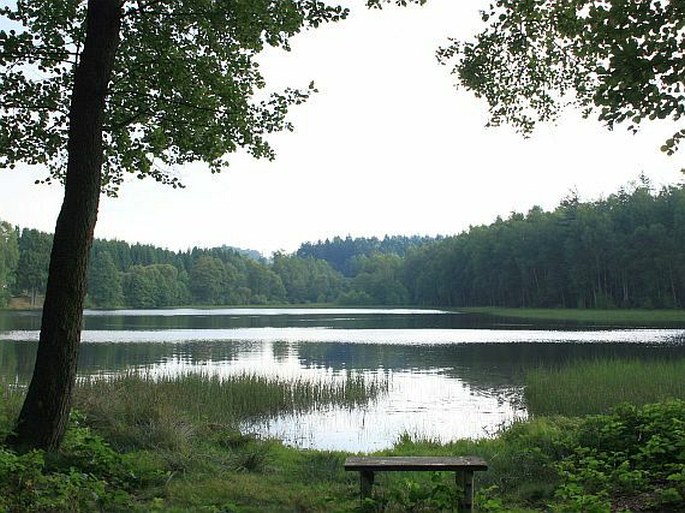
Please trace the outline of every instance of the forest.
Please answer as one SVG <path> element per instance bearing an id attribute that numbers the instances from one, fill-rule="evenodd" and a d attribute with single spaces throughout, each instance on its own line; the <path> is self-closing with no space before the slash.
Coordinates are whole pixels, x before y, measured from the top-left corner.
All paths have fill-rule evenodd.
<path id="1" fill-rule="evenodd" d="M 685 301 L 685 199 L 685 186 L 677 185 L 654 190 L 644 177 L 608 197 L 585 203 L 572 192 L 551 212 L 534 206 L 526 213 L 514 213 L 487 226 L 476 226 L 451 237 L 386 236 L 382 239 L 348 237 L 302 244 L 295 254 L 276 253 L 266 260 L 254 252 L 225 247 L 176 251 L 115 240 L 96 240 L 92 250 L 87 301 L 88 306 L 100 308 L 126 307 L 143 308 L 188 305 L 248 305 L 329 303 L 355 305 L 484 306 L 594 308 L 680 308 Z M 46 284 L 52 235 L 0 221 L 0 305 L 17 304 L 39 306 Z"/>

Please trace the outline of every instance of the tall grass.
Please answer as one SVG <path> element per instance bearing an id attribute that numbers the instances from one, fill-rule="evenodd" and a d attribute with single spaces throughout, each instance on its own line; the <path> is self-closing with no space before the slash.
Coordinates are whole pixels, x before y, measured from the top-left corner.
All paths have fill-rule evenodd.
<path id="1" fill-rule="evenodd" d="M 75 390 L 74 407 L 85 415 L 88 422 L 119 448 L 162 447 L 174 450 L 182 449 L 199 430 L 236 429 L 240 422 L 265 418 L 281 414 L 302 412 L 334 406 L 351 407 L 366 404 L 387 390 L 387 381 L 375 379 L 367 380 L 360 376 L 349 376 L 343 380 L 332 379 L 317 381 L 265 377 L 247 374 L 222 378 L 198 374 L 158 377 L 136 374 L 129 374 L 106 379 L 88 379 L 80 381 Z"/>
<path id="2" fill-rule="evenodd" d="M 528 373 L 525 382 L 524 397 L 530 413 L 534 415 L 555 415 L 578 416 L 588 414 L 606 413 L 613 407 L 624 402 L 640 405 L 672 398 L 685 399 L 685 359 L 640 361 L 642 360 L 605 359 L 576 363 L 559 369 L 539 369 Z"/>

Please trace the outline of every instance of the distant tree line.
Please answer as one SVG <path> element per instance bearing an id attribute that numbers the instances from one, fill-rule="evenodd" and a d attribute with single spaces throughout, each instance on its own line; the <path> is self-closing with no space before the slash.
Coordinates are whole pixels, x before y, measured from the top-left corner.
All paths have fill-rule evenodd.
<path id="1" fill-rule="evenodd" d="M 460 235 L 414 251 L 407 255 L 404 268 L 404 282 L 410 293 L 410 302 L 417 304 L 454 306 L 485 305 L 518 307 L 641 308 L 681 308 L 685 301 L 685 190 L 682 186 L 665 188 L 653 193 L 644 177 L 641 182 L 608 197 L 594 202 L 580 202 L 575 195 L 568 196 L 553 212 L 544 212 L 536 206 L 526 214 L 514 213 L 506 220 L 499 219 L 491 225 L 475 227 Z"/>
<path id="2" fill-rule="evenodd" d="M 92 307 L 110 308 L 115 307 L 151 308 L 184 305 L 222 305 L 334 303 L 350 305 L 395 305 L 551 307 L 606 308 L 678 308 L 685 304 L 685 188 L 681 186 L 652 191 L 645 179 L 610 196 L 593 202 L 582 202 L 573 193 L 550 213 L 534 206 L 527 214 L 514 213 L 487 226 L 476 226 L 456 236 L 436 239 L 426 237 L 342 238 L 303 244 L 295 254 L 276 253 L 269 261 L 254 253 L 227 247 L 176 252 L 152 246 L 105 240 L 95 240 L 89 277 L 88 304 Z M 0 220 L 0 305 L 6 305 L 11 296 L 25 296 L 35 306 L 45 288 L 52 235 L 32 229 L 22 230 Z"/>
<path id="3" fill-rule="evenodd" d="M 257 257 L 258 253 L 225 247 L 208 249 L 194 248 L 188 251 L 176 252 L 148 245 L 135 244 L 114 240 L 96 240 L 93 246 L 89 277 L 87 304 L 92 307 L 110 308 L 115 307 L 151 308 L 196 304 L 201 305 L 233 305 L 334 302 L 345 289 L 345 278 L 325 261 L 282 254 L 275 254 L 271 261 Z M 45 289 L 52 235 L 33 229 L 20 229 L 0 221 L 0 306 L 5 306 L 12 296 L 23 296 L 28 298 L 32 306 L 36 306 Z"/>

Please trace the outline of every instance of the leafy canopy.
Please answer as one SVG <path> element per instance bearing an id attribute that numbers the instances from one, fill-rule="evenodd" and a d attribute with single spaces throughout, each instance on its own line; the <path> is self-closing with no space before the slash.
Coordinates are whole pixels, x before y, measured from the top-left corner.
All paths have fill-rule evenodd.
<path id="1" fill-rule="evenodd" d="M 497 0 L 481 13 L 485 27 L 473 42 L 453 41 L 437 53 L 442 62 L 451 64 L 460 84 L 488 101 L 492 126 L 506 121 L 527 135 L 537 122 L 555 119 L 562 108 L 570 104 L 580 108 L 586 117 L 593 113 L 610 128 L 625 122 L 633 132 L 643 120 L 666 119 L 679 120 L 685 111 L 685 3 L 681 0 Z M 685 133 L 683 128 L 665 143 L 662 150 L 672 155 Z"/>
<path id="2" fill-rule="evenodd" d="M 265 137 L 269 133 L 292 128 L 285 115 L 289 106 L 303 102 L 314 90 L 313 84 L 303 89 L 289 88 L 258 100 L 254 94 L 266 85 L 254 57 L 267 45 L 288 50 L 288 39 L 306 28 L 345 18 L 348 10 L 316 0 L 124 0 L 120 42 L 106 108 L 105 151 L 103 189 L 114 195 L 126 171 L 176 186 L 182 186 L 172 172 L 175 166 L 193 161 L 207 162 L 214 173 L 227 164 L 226 155 L 241 147 L 256 157 L 273 158 L 274 154 Z M 62 178 L 66 167 L 68 113 L 74 72 L 84 40 L 84 25 L 87 3 L 77 0 L 18 0 L 14 6 L 0 8 L 0 43 L 0 167 L 10 167 L 19 162 L 48 165 L 49 181 Z"/>

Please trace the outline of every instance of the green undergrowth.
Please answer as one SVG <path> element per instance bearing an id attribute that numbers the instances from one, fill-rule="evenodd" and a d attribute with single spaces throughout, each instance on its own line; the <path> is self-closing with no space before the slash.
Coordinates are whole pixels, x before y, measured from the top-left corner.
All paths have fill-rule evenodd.
<path id="1" fill-rule="evenodd" d="M 86 512 L 104 511 L 119 512 L 132 511 L 138 507 L 137 494 L 148 487 L 156 485 L 162 481 L 165 471 L 157 465 L 148 465 L 135 454 L 122 454 L 112 449 L 102 437 L 93 433 L 89 428 L 82 425 L 80 415 L 73 414 L 60 452 L 47 454 L 42 451 L 33 451 L 18 455 L 0 444 L 0 511 L 9 513 Z M 7 431 L 8 425 L 3 423 L 3 430 Z"/>
<path id="2" fill-rule="evenodd" d="M 296 512 L 304 513 L 423 512 L 455 511 L 457 492 L 451 473 L 378 473 L 373 498 L 360 504 L 358 475 L 342 470 L 347 453 L 293 449 L 273 440 L 263 440 L 236 430 L 234 423 L 200 415 L 184 416 L 189 435 L 180 443 L 151 439 L 145 430 L 133 425 L 143 418 L 125 414 L 120 431 L 128 422 L 130 431 L 122 444 L 121 433 L 90 412 L 81 410 L 71 418 L 66 440 L 59 454 L 30 453 L 19 455 L 0 445 L 0 512 L 96 512 L 247 513 Z M 488 513 L 513 512 L 583 513 L 644 512 L 685 513 L 685 401 L 672 400 L 640 406 L 620 405 L 607 414 L 578 417 L 536 417 L 510 425 L 493 438 L 445 443 L 402 436 L 392 449 L 380 453 L 390 455 L 480 455 L 489 462 L 489 471 L 476 473 L 477 511 Z M 17 407 L 12 394 L 5 391 L 0 407 L 0 433 L 7 434 Z M 111 411 L 126 413 L 123 396 L 104 388 Z M 178 407 L 177 414 L 183 416 L 184 407 Z"/>
<path id="3" fill-rule="evenodd" d="M 664 359 L 646 361 L 631 359 L 606 359 L 578 362 L 556 369 L 543 368 L 528 372 L 525 381 L 525 401 L 529 412 L 536 415 L 558 415 L 573 416 L 597 413 L 606 413 L 612 408 L 624 402 L 640 405 L 658 401 L 666 398 L 685 399 L 685 358 L 668 360 Z"/>

